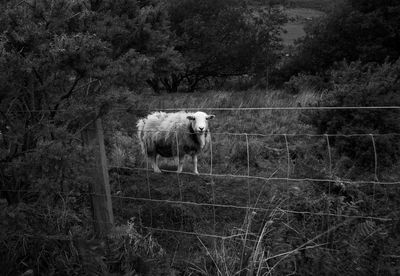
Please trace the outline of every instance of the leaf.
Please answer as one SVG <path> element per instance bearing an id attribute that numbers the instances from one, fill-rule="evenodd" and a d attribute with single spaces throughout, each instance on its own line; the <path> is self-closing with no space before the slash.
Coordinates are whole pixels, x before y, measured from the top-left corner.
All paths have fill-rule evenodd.
<path id="1" fill-rule="evenodd" d="M 358 224 L 356 227 L 356 233 L 359 237 L 364 238 L 369 236 L 375 232 L 377 228 L 377 227 L 374 221 L 370 220 L 367 220 L 363 222 Z"/>

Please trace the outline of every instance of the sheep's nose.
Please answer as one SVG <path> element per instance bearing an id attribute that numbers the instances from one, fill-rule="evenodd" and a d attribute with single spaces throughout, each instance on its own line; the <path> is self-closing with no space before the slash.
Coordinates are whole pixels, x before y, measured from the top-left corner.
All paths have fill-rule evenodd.
<path id="1" fill-rule="evenodd" d="M 202 131 L 203 131 L 204 127 L 199 127 L 199 130 Z"/>

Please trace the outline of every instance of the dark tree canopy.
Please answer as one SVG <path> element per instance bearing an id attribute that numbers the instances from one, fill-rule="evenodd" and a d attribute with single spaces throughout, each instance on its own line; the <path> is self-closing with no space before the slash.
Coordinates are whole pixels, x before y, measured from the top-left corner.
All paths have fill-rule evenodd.
<path id="1" fill-rule="evenodd" d="M 306 30 L 306 37 L 299 42 L 297 48 L 297 53 L 287 65 L 286 70 L 288 70 L 289 76 L 301 72 L 315 73 L 322 72 L 331 67 L 335 62 L 344 60 L 351 61 L 359 60 L 365 63 L 370 62 L 376 62 L 380 63 L 384 62 L 387 58 L 391 61 L 396 60 L 400 55 L 400 27 L 400 2 L 393 0 L 382 1 L 366 0 L 349 0 L 337 6 L 331 13 L 311 24 Z"/>
<path id="2" fill-rule="evenodd" d="M 38 146 L 38 142 L 44 139 L 57 140 L 55 128 L 65 129 L 72 133 L 85 123 L 86 114 L 93 112 L 98 114 L 105 111 L 113 103 L 124 100 L 126 95 L 146 86 L 146 80 L 154 74 L 153 66 L 161 59 L 174 54 L 169 43 L 168 20 L 164 9 L 157 4 L 145 5 L 137 1 L 94 1 L 39 0 L 35 1 L 8 1 L 1 4 L 0 27 L 0 106 L 2 137 L 2 147 L 9 149 L 8 154 L 1 158 L 12 159 L 23 152 Z"/>
<path id="3" fill-rule="evenodd" d="M 276 64 L 278 51 L 281 47 L 279 35 L 280 29 L 286 18 L 278 9 L 252 9 L 240 0 L 202 0 L 198 1 L 190 0 L 182 1 L 167 1 L 171 24 L 171 29 L 177 36 L 176 50 L 182 55 L 184 61 L 179 72 L 167 79 L 162 80 L 169 85 L 185 81 L 189 91 L 195 89 L 199 82 L 206 79 L 249 74 L 261 74 L 265 73 L 266 68 Z"/>

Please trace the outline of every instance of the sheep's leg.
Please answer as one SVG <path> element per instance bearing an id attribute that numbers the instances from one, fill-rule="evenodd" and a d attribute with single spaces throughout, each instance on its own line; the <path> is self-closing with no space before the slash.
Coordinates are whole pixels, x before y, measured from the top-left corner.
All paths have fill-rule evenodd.
<path id="1" fill-rule="evenodd" d="M 184 156 L 178 156 L 178 166 L 177 173 L 181 173 L 183 169 L 184 160 Z"/>
<path id="2" fill-rule="evenodd" d="M 153 155 L 155 156 L 151 156 L 151 161 L 153 169 L 155 173 L 161 173 L 161 171 L 158 166 L 158 154 Z"/>
<path id="3" fill-rule="evenodd" d="M 194 172 L 195 174 L 199 174 L 197 166 L 198 164 L 198 159 L 196 154 L 195 153 L 192 157 L 193 162 L 194 166 Z"/>

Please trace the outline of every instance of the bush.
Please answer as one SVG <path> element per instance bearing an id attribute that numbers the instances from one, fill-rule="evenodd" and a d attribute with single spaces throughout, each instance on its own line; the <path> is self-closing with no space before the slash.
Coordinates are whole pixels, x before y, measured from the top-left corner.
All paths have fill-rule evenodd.
<path id="1" fill-rule="evenodd" d="M 138 143 L 135 139 L 128 135 L 120 131 L 116 131 L 111 139 L 110 144 L 111 149 L 109 155 L 109 162 L 111 167 L 116 166 L 131 166 L 135 165 L 136 161 L 136 156 L 140 154 L 140 150 L 137 145 Z"/>
<path id="2" fill-rule="evenodd" d="M 77 204 L 72 200 L 73 196 L 64 197 L 66 206 L 51 206 L 38 202 L 35 207 L 22 203 L 15 206 L 3 207 L 0 213 L 0 217 L 2 228 L 0 232 L 0 241 L 3 245 L 0 249 L 0 265 L 4 270 L 2 275 L 56 275 L 112 275 L 138 275 L 133 273 L 144 275 L 148 272 L 154 272 L 150 275 L 159 275 L 159 272 L 169 270 L 164 265 L 164 259 L 165 251 L 151 233 L 144 234 L 137 231 L 139 227 L 132 218 L 124 225 L 116 226 L 108 237 L 103 240 L 94 238 L 89 225 L 90 218 L 78 214 L 72 210 L 71 206 Z M 157 262 L 157 266 L 150 266 L 150 262 Z"/>
<path id="3" fill-rule="evenodd" d="M 303 91 L 310 90 L 315 91 L 319 91 L 330 88 L 330 83 L 323 76 L 311 75 L 303 74 L 301 73 L 299 74 L 291 77 L 290 80 L 285 83 L 284 84 L 284 88 L 285 92 L 292 94 L 297 94 Z"/>
<path id="4" fill-rule="evenodd" d="M 399 109 L 350 109 L 348 110 L 327 110 L 304 113 L 303 120 L 315 126 L 318 133 L 341 134 L 375 134 L 375 150 L 371 137 L 360 137 L 356 139 L 331 139 L 331 146 L 334 146 L 339 156 L 345 155 L 357 163 L 357 166 L 374 167 L 374 152 L 377 151 L 379 166 L 386 166 L 399 160 L 400 146 L 398 135 L 390 135 L 378 136 L 382 134 L 400 133 L 399 114 Z M 398 92 L 400 88 L 400 59 L 393 63 L 386 62 L 382 65 L 370 64 L 364 65 L 360 62 L 347 63 L 343 62 L 338 69 L 331 72 L 331 80 L 333 88 L 323 95 L 318 105 L 337 107 L 348 106 L 363 107 L 386 106 L 400 106 L 400 96 Z"/>
<path id="5" fill-rule="evenodd" d="M 306 36 L 298 41 L 292 56 L 286 61 L 282 65 L 276 77 L 277 82 L 287 81 L 291 76 L 300 72 L 304 72 L 313 74 L 323 72 L 331 68 L 335 62 L 341 61 L 345 59 L 352 62 L 359 60 L 365 63 L 372 62 L 383 63 L 387 57 L 393 62 L 400 56 L 399 45 L 400 42 L 399 27 L 400 2 L 395 0 L 380 1 L 368 0 L 340 0 L 328 14 L 313 21 L 305 27 Z M 320 2 L 322 1 L 301 0 L 302 3 L 311 2 Z"/>
<path id="6" fill-rule="evenodd" d="M 247 6 L 246 1 L 238 0 L 203 0 L 199 1 L 189 0 L 169 1 L 168 7 L 171 30 L 177 35 L 178 43 L 175 48 L 184 58 L 185 62 L 183 71 L 162 80 L 164 86 L 171 92 L 176 92 L 179 85 L 186 85 L 187 90 L 191 92 L 199 88 L 203 82 L 207 82 L 211 79 L 223 79 L 236 76 L 254 75 L 259 78 L 265 74 L 266 70 L 278 63 L 280 57 L 279 52 L 282 48 L 280 34 L 282 30 L 282 26 L 287 20 L 285 14 L 278 9 L 266 9 Z"/>

